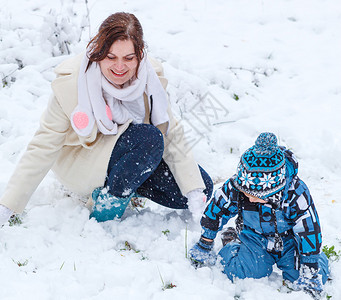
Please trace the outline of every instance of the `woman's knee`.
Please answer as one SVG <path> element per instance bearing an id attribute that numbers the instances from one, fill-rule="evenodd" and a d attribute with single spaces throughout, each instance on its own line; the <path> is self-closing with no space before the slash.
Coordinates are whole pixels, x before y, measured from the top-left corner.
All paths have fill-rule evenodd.
<path id="1" fill-rule="evenodd" d="M 163 135 L 161 132 L 158 128 L 152 125 L 148 124 L 137 124 L 132 126 L 136 127 L 133 129 L 135 132 L 136 136 L 140 137 L 146 143 L 162 149 L 163 151 L 164 145 Z"/>
<path id="2" fill-rule="evenodd" d="M 163 154 L 164 148 L 164 143 L 163 136 L 160 130 L 156 127 L 152 125 L 148 124 L 134 124 L 129 127 L 129 131 L 128 136 L 136 140 L 139 145 L 139 147 L 152 156 L 161 159 Z"/>

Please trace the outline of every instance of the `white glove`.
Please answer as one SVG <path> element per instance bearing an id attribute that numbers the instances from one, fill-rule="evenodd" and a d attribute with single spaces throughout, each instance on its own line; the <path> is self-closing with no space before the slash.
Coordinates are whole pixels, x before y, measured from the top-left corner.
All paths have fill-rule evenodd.
<path id="1" fill-rule="evenodd" d="M 203 193 L 202 189 L 197 189 L 189 192 L 185 195 L 188 200 L 187 204 L 189 209 L 192 214 L 193 218 L 195 222 L 199 222 L 202 216 L 202 214 L 206 205 L 207 196 Z"/>
<path id="2" fill-rule="evenodd" d="M 4 225 L 14 213 L 12 210 L 0 204 L 0 227 Z"/>

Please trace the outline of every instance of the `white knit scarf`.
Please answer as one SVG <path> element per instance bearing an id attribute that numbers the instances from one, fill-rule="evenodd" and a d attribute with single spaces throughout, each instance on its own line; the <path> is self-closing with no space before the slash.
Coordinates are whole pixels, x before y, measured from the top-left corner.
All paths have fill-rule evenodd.
<path id="1" fill-rule="evenodd" d="M 96 121 L 99 131 L 106 135 L 113 135 L 117 133 L 117 125 L 122 124 L 130 119 L 139 123 L 143 118 L 136 120 L 136 110 L 141 110 L 137 115 L 145 114 L 143 93 L 146 93 L 149 100 L 149 106 L 151 113 L 151 123 L 156 126 L 170 121 L 167 111 L 168 103 L 167 96 L 155 71 L 145 55 L 140 64 L 137 77 L 127 86 L 121 89 L 117 88 L 107 80 L 101 72 L 99 64 L 94 61 L 86 72 L 85 71 L 89 61 L 85 53 L 81 64 L 78 81 L 78 104 L 71 115 L 71 124 L 76 133 L 81 136 L 90 136 Z M 151 108 L 151 97 L 154 99 Z"/>

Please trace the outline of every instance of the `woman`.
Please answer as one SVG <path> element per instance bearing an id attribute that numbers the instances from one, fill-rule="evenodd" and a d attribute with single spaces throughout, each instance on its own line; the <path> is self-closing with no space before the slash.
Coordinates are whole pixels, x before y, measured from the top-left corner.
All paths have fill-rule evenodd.
<path id="1" fill-rule="evenodd" d="M 41 119 L 40 127 L 33 138 L 12 176 L 0 200 L 0 222 L 4 224 L 14 212 L 22 213 L 31 195 L 51 168 L 61 182 L 73 191 L 82 194 L 93 194 L 88 204 L 92 212 L 90 216 L 102 221 L 121 217 L 131 198 L 140 195 L 167 207 L 178 209 L 201 207 L 203 199 L 210 198 L 213 187 L 212 181 L 206 172 L 195 163 L 183 137 L 183 129 L 173 117 L 168 102 L 165 90 L 167 83 L 160 63 L 148 58 L 145 52 L 142 27 L 134 15 L 126 13 L 115 13 L 107 18 L 100 27 L 98 34 L 89 42 L 86 53 L 68 59 L 56 68 L 57 77 L 52 83 L 53 94 Z"/>

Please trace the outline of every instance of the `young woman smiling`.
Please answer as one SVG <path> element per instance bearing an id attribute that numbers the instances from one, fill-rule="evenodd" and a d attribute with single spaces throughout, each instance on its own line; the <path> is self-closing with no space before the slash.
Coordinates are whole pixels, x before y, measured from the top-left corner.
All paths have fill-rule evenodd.
<path id="1" fill-rule="evenodd" d="M 206 198 L 211 198 L 213 185 L 209 176 L 194 160 L 184 140 L 182 127 L 173 117 L 165 90 L 167 83 L 160 63 L 147 56 L 144 45 L 142 26 L 134 15 L 127 13 L 115 13 L 107 18 L 101 25 L 98 33 L 89 43 L 85 53 L 68 59 L 56 68 L 57 77 L 52 83 L 53 94 L 41 119 L 40 126 L 19 163 L 0 200 L 0 223 L 4 223 L 14 212 L 21 213 L 24 209 L 31 196 L 48 171 L 52 169 L 61 182 L 72 191 L 84 195 L 91 195 L 88 205 L 90 209 L 90 217 L 103 221 L 121 217 L 133 196 L 142 196 L 167 207 L 178 209 L 201 207 Z"/>

